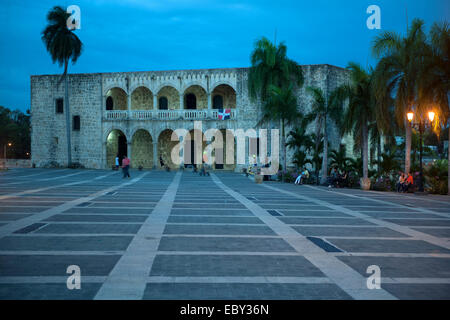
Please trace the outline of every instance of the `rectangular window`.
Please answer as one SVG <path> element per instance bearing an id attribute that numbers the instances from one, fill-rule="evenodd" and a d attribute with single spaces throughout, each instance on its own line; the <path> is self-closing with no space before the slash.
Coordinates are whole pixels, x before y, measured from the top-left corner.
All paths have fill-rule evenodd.
<path id="1" fill-rule="evenodd" d="M 64 102 L 63 98 L 59 98 L 55 100 L 55 105 L 56 113 L 64 113 Z"/>
<path id="2" fill-rule="evenodd" d="M 73 131 L 80 131 L 80 116 L 76 115 L 78 116 L 73 116 Z"/>

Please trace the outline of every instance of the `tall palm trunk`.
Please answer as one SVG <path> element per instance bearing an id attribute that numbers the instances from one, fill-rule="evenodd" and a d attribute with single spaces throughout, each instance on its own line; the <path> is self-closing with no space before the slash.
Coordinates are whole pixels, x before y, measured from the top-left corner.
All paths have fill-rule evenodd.
<path id="1" fill-rule="evenodd" d="M 447 172 L 448 176 L 448 195 L 450 195 L 450 125 L 449 128 L 449 136 L 448 153 L 448 174 Z"/>
<path id="2" fill-rule="evenodd" d="M 287 163 L 286 156 L 286 149 L 285 132 L 285 128 L 284 119 L 279 120 L 281 121 L 281 147 L 283 159 L 282 158 L 283 164 L 283 170 L 287 172 L 287 166 L 286 168 Z M 284 179 L 284 174 L 283 176 L 283 181 Z"/>
<path id="3" fill-rule="evenodd" d="M 368 178 L 368 132 L 367 123 L 365 122 L 363 122 L 362 127 L 362 141 L 363 169 L 363 178 L 366 179 Z"/>
<path id="4" fill-rule="evenodd" d="M 71 154 L 71 136 L 70 115 L 69 101 L 68 84 L 68 77 L 67 73 L 68 61 L 67 59 L 65 62 L 64 76 L 65 80 L 65 98 L 64 100 L 66 108 L 66 124 L 67 142 L 67 146 L 68 166 L 70 167 L 72 163 Z"/>
<path id="5" fill-rule="evenodd" d="M 326 183 L 327 179 L 328 163 L 328 157 L 327 159 L 328 151 L 328 145 L 327 126 L 327 118 L 325 113 L 324 120 L 324 125 L 323 129 L 324 133 L 324 143 L 323 154 L 322 169 L 322 173 L 321 184 L 322 184 Z"/>
<path id="6" fill-rule="evenodd" d="M 377 170 L 379 174 L 381 171 L 380 165 L 381 163 L 381 138 L 379 135 L 377 138 Z"/>
<path id="7" fill-rule="evenodd" d="M 411 163 L 411 137 L 412 131 L 410 123 L 407 120 L 406 126 L 405 147 L 405 172 L 407 175 L 410 171 Z"/>

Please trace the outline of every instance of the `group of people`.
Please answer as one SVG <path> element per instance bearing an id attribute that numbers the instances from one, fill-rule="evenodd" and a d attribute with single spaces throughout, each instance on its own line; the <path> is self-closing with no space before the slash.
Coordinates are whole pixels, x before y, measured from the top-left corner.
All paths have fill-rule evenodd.
<path id="1" fill-rule="evenodd" d="M 130 159 L 125 155 L 122 159 L 122 164 L 123 178 L 127 178 L 126 177 L 130 178 L 129 170 L 130 164 Z M 120 164 L 120 159 L 118 154 L 115 159 L 115 164 L 116 170 L 119 170 Z"/>
<path id="2" fill-rule="evenodd" d="M 309 173 L 307 169 L 305 168 L 303 168 L 302 172 L 298 175 L 295 181 L 295 184 L 303 184 L 305 180 L 309 178 Z"/>
<path id="3" fill-rule="evenodd" d="M 329 188 L 333 187 L 337 188 L 338 187 L 344 187 L 348 186 L 348 174 L 346 170 L 340 171 L 335 167 L 333 167 L 330 172 L 329 179 Z"/>
<path id="4" fill-rule="evenodd" d="M 407 174 L 403 172 L 400 172 L 398 182 L 397 181 L 396 188 L 397 192 L 404 192 L 402 193 L 408 192 L 408 191 L 414 184 L 413 178 L 410 172 Z"/>

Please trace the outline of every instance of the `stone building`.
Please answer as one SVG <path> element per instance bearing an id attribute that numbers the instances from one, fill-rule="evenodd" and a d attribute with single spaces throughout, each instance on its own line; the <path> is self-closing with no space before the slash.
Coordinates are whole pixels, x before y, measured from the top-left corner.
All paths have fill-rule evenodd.
<path id="1" fill-rule="evenodd" d="M 172 131 L 179 128 L 194 130 L 194 120 L 202 121 L 203 132 L 210 128 L 225 129 L 243 129 L 256 128 L 260 117 L 261 107 L 259 103 L 250 100 L 247 86 L 248 68 L 213 69 L 137 72 L 69 74 L 69 100 L 71 123 L 72 162 L 77 162 L 88 168 L 112 168 L 116 155 L 128 155 L 131 159 L 132 167 L 155 168 L 160 167 L 160 157 L 168 165 L 175 167 L 170 158 L 170 151 L 177 142 L 171 141 Z M 59 75 L 31 75 L 32 162 L 36 167 L 55 166 L 67 166 L 66 122 L 64 100 L 64 82 L 58 85 Z M 298 99 L 298 107 L 307 112 L 310 107 L 311 97 L 304 92 L 307 85 L 321 88 L 326 94 L 342 83 L 348 81 L 348 70 L 329 65 L 304 65 L 303 69 L 305 78 L 305 85 L 296 91 Z M 341 140 L 336 129 L 331 127 L 330 138 L 332 147 L 336 147 Z M 218 109 L 231 109 L 230 119 L 218 120 Z M 245 165 L 214 165 L 214 169 L 238 170 Z M 288 164 L 292 154 L 288 151 Z"/>

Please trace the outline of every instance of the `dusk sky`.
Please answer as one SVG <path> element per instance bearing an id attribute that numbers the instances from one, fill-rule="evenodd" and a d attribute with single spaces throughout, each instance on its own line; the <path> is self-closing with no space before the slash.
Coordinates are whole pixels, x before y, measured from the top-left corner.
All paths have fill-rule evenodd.
<path id="1" fill-rule="evenodd" d="M 55 4 L 66 8 L 73 3 L 81 8 L 81 30 L 75 31 L 85 46 L 77 64 L 69 66 L 69 73 L 110 72 L 239 67 L 248 67 L 250 54 L 255 40 L 264 35 L 273 41 L 276 29 L 276 40 L 287 42 L 288 56 L 301 64 L 329 64 L 345 67 L 349 61 L 355 61 L 364 65 L 377 63 L 370 53 L 371 40 L 380 32 L 390 30 L 404 33 L 406 28 L 406 6 L 410 23 L 413 18 L 422 18 L 426 23 L 427 29 L 435 21 L 449 21 L 450 0 L 321 0 L 273 1 L 261 0 L 245 1 L 223 0 L 136 0 L 120 1 L 116 0 L 62 1 L 49 0 L 30 1 L 2 0 L 0 6 L 0 106 L 24 111 L 30 107 L 30 75 L 62 73 L 62 68 L 53 63 L 41 39 L 41 33 L 46 24 L 46 14 Z M 369 30 L 366 25 L 368 6 L 374 4 L 381 8 L 381 30 Z"/>

